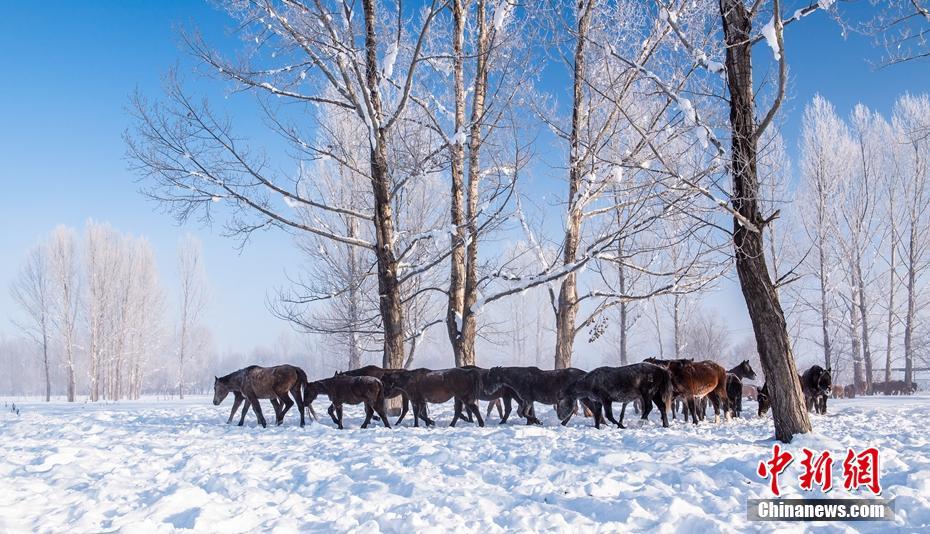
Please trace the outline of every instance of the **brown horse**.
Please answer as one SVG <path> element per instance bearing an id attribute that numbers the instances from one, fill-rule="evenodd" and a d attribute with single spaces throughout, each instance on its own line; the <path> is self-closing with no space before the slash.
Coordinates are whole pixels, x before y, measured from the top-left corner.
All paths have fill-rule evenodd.
<path id="1" fill-rule="evenodd" d="M 303 392 L 307 379 L 306 375 L 302 369 L 291 365 L 281 365 L 272 367 L 249 366 L 222 377 L 215 377 L 214 391 L 214 405 L 219 405 L 230 392 L 239 393 L 247 400 L 255 413 L 259 424 L 263 427 L 267 427 L 258 399 L 274 399 L 281 403 L 280 412 L 275 408 L 277 425 L 281 425 L 288 410 L 296 403 L 300 413 L 300 426 L 304 426 L 305 422 Z M 241 427 L 244 421 L 244 415 L 239 424 Z"/>
<path id="2" fill-rule="evenodd" d="M 843 386 L 839 385 L 833 385 L 832 388 L 832 398 L 836 399 L 840 398 L 844 398 L 845 394 L 845 390 Z"/>
<path id="3" fill-rule="evenodd" d="M 391 428 L 385 413 L 385 402 L 384 387 L 379 379 L 368 376 L 352 376 L 338 375 L 330 378 L 307 383 L 305 393 L 305 402 L 309 407 L 320 393 L 327 395 L 331 403 L 328 412 L 330 416 L 339 429 L 343 429 L 343 404 L 364 404 L 366 416 L 361 428 L 367 428 L 370 423 L 374 413 L 377 412 L 384 426 Z"/>
<path id="4" fill-rule="evenodd" d="M 422 419 L 427 426 L 432 426 L 436 423 L 427 416 L 426 403 L 444 403 L 453 398 L 455 412 L 450 426 L 454 427 L 458 419 L 465 419 L 461 408 L 468 410 L 477 421 L 479 426 L 483 427 L 484 423 L 477 403 L 480 396 L 482 387 L 480 373 L 474 369 L 453 368 L 441 370 L 412 373 L 385 374 L 384 378 L 386 388 L 396 388 L 407 394 L 413 406 L 414 426 L 418 426 L 418 420 Z"/>
<path id="5" fill-rule="evenodd" d="M 671 372 L 675 392 L 684 397 L 694 425 L 698 423 L 697 402 L 705 396 L 709 397 L 713 406 L 715 414 L 715 423 L 719 422 L 721 409 L 728 407 L 728 399 L 726 385 L 726 370 L 718 364 L 708 360 L 696 362 L 688 360 L 661 360 L 654 358 L 646 358 L 646 362 L 664 366 Z M 728 417 L 725 408 L 723 417 Z"/>

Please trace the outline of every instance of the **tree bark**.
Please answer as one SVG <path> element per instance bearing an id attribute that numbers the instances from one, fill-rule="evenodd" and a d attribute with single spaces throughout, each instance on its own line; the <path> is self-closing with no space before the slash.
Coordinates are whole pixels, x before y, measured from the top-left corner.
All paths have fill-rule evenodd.
<path id="1" fill-rule="evenodd" d="M 862 347 L 862 359 L 864 366 L 864 382 L 866 387 L 866 391 L 871 391 L 873 378 L 873 365 L 870 344 L 866 289 L 863 278 L 861 262 L 861 256 L 857 251 L 856 258 L 856 283 L 858 290 L 858 311 L 860 316 Z"/>
<path id="2" fill-rule="evenodd" d="M 563 265 L 567 266 L 573 264 L 576 260 L 580 237 L 582 217 L 582 206 L 578 204 L 579 189 L 582 177 L 582 151 L 581 132 L 583 116 L 584 97 L 585 57 L 587 34 L 593 11 L 592 0 L 585 2 L 579 2 L 576 41 L 574 56 L 573 81 L 573 103 L 569 161 L 569 183 L 568 206 L 563 243 Z M 574 339 L 576 331 L 575 326 L 578 307 L 577 292 L 577 273 L 573 270 L 562 278 L 558 297 L 556 316 L 556 344 L 554 368 L 558 369 L 571 367 Z"/>
<path id="3" fill-rule="evenodd" d="M 379 72 L 377 60 L 376 13 L 374 0 L 364 0 L 363 4 L 366 32 L 365 45 L 366 87 L 370 102 L 371 112 L 369 128 L 374 128 L 372 139 L 374 143 L 370 152 L 370 166 L 374 203 L 374 216 L 376 244 L 375 252 L 378 265 L 379 305 L 383 327 L 383 367 L 388 368 L 402 368 L 404 361 L 404 317 L 401 290 L 397 275 L 397 262 L 394 250 L 394 227 L 392 209 L 391 181 L 388 166 L 386 133 L 382 126 L 383 111 L 379 87 Z"/>
<path id="4" fill-rule="evenodd" d="M 891 379 L 892 349 L 894 325 L 894 310 L 896 281 L 895 278 L 895 268 L 897 241 L 894 217 L 894 205 L 892 199 L 891 210 L 891 241 L 889 267 L 889 279 L 888 306 L 886 338 L 886 352 L 884 376 L 884 380 L 887 384 Z"/>
<path id="5" fill-rule="evenodd" d="M 853 363 L 853 371 L 854 381 L 857 391 L 867 391 L 863 374 L 862 349 L 861 341 L 859 335 L 860 321 L 857 304 L 858 300 L 858 292 L 854 290 L 848 309 L 850 316 L 850 330 L 851 352 Z"/>
<path id="6" fill-rule="evenodd" d="M 757 172 L 757 132 L 753 94 L 752 63 L 752 18 L 741 0 L 721 0 L 719 5 L 726 47 L 726 66 L 730 100 L 731 148 L 734 208 L 761 231 L 754 231 L 744 226 L 734 217 L 734 241 L 736 266 L 741 288 L 753 326 L 758 351 L 770 393 L 776 440 L 789 443 L 795 434 L 810 432 L 811 426 L 804 404 L 783 312 L 766 264 L 762 230 L 764 226 L 759 207 L 759 188 Z"/>
<path id="7" fill-rule="evenodd" d="M 907 301 L 907 309 L 905 321 L 904 343 L 905 361 L 905 374 L 904 378 L 906 386 L 910 388 L 913 378 L 913 332 L 915 327 L 916 299 L 916 254 L 917 240 L 915 224 L 912 222 L 909 233 L 908 254 Z"/>
<path id="8" fill-rule="evenodd" d="M 455 137 L 450 147 L 451 157 L 451 192 L 450 196 L 451 222 L 454 229 L 450 259 L 450 277 L 446 321 L 447 331 L 453 352 L 455 366 L 459 367 L 466 364 L 463 352 L 463 338 L 465 307 L 465 223 L 464 188 L 465 160 L 464 145 L 459 135 L 465 126 L 466 98 L 464 79 L 464 31 L 466 15 L 464 0 L 454 0 L 452 7 L 454 28 L 453 33 L 453 75 L 455 108 L 454 117 Z"/>

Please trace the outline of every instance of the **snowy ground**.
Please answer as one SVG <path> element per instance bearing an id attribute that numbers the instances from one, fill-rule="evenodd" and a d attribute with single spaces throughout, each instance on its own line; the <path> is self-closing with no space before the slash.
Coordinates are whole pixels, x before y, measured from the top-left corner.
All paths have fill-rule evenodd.
<path id="1" fill-rule="evenodd" d="M 755 404 L 747 402 L 743 420 L 694 427 L 677 420 L 671 429 L 662 429 L 654 418 L 645 428 L 594 430 L 587 419 L 575 418 L 569 428 L 557 427 L 551 408 L 537 407 L 547 426 L 497 425 L 494 415 L 490 427 L 362 429 L 360 409 L 346 412 L 349 429 L 338 432 L 329 421 L 300 429 L 291 413 L 285 427 L 258 429 L 251 413 L 246 428 L 224 425 L 232 399 L 215 408 L 207 397 L 175 401 L 122 402 L 114 404 L 19 403 L 21 415 L 0 411 L 0 532 L 171 532 L 191 529 L 204 532 L 383 531 L 655 531 L 664 532 L 771 531 L 776 524 L 746 521 L 746 499 L 770 497 L 767 483 L 755 475 L 757 463 L 769 456 L 772 442 L 771 420 L 748 418 Z M 881 449 L 883 497 L 896 499 L 897 523 L 782 523 L 781 531 L 926 531 L 930 526 L 930 447 L 926 431 L 930 395 L 830 401 L 831 415 L 813 417 L 817 433 L 797 439 L 788 449 L 799 454 L 802 445 L 841 456 L 847 447 Z M 783 496 L 802 496 L 796 479 L 800 468 L 797 460 L 783 477 Z M 831 497 L 846 497 L 837 463 Z M 448 407 L 432 408 L 440 425 L 450 421 Z M 318 400 L 314 405 L 322 416 L 326 403 Z"/>

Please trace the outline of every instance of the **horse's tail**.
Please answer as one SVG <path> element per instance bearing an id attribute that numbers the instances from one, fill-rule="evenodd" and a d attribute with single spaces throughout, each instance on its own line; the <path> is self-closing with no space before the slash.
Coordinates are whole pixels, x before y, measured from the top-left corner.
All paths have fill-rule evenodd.
<path id="1" fill-rule="evenodd" d="M 674 390 L 670 371 L 664 369 L 664 372 L 661 373 L 662 378 L 660 379 L 659 386 L 659 392 L 664 405 L 666 413 L 672 413 L 672 405 Z"/>
<path id="2" fill-rule="evenodd" d="M 306 414 L 312 413 L 312 407 L 308 398 L 307 391 L 308 393 L 308 377 L 304 370 L 295 366 L 297 377 L 300 383 L 300 387 L 302 404 L 299 408 Z"/>

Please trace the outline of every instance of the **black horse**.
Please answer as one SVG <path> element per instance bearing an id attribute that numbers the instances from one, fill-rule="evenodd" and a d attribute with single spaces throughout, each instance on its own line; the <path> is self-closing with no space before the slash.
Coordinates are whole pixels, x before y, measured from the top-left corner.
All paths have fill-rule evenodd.
<path id="1" fill-rule="evenodd" d="M 819 414 L 826 414 L 827 408 L 827 398 L 832 394 L 832 380 L 830 368 L 824 369 L 818 365 L 814 365 L 801 375 L 801 385 L 808 411 L 814 411 Z"/>
<path id="2" fill-rule="evenodd" d="M 639 363 L 620 367 L 600 367 L 588 373 L 568 387 L 567 394 L 571 399 L 586 400 L 594 407 L 595 428 L 599 428 L 606 414 L 606 419 L 623 429 L 624 408 L 618 421 L 613 417 L 612 403 L 640 401 L 643 407 L 641 419 L 646 421 L 654 403 L 659 409 L 664 427 L 668 427 L 668 411 L 670 411 L 673 394 L 673 384 L 671 372 L 662 366 L 646 363 Z M 564 418 L 562 424 L 568 423 L 568 418 Z"/>

